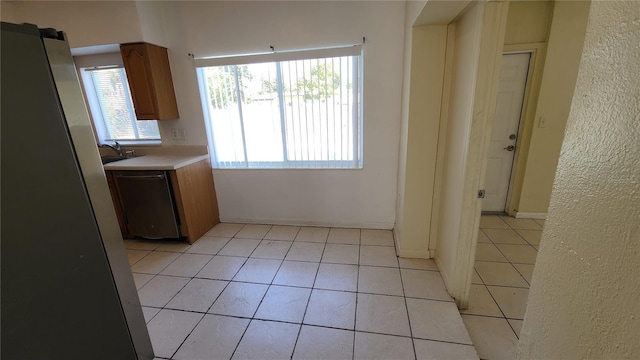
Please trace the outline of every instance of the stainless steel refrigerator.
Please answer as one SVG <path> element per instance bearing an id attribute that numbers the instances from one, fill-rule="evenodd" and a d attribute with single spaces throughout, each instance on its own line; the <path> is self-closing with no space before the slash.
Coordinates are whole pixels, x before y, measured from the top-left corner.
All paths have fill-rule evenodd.
<path id="1" fill-rule="evenodd" d="M 52 30 L 40 30 L 34 25 L 17 25 L 2 22 L 1 27 L 1 100 L 0 104 L 1 204 L 1 358 L 9 359 L 153 359 L 153 353 L 108 188 L 68 44 L 63 33 Z"/>

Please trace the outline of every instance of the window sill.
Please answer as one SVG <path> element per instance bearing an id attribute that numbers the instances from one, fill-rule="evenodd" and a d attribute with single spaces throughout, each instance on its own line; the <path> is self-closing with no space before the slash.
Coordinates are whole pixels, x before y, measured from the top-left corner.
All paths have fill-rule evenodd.
<path id="1" fill-rule="evenodd" d="M 123 141 L 115 140 L 122 146 L 127 146 L 148 147 L 155 147 L 163 145 L 161 140 L 153 141 Z M 115 141 L 113 140 L 109 140 L 105 141 L 100 142 L 106 144 L 111 144 Z"/>

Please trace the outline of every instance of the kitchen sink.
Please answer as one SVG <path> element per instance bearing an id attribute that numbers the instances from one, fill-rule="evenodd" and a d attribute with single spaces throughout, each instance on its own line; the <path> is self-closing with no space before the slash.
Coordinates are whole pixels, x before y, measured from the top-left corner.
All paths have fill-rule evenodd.
<path id="1" fill-rule="evenodd" d="M 102 156 L 101 158 L 103 166 L 105 164 L 106 164 L 117 161 L 123 160 L 129 158 L 124 156 L 110 155 L 112 156 L 106 155 L 108 156 Z"/>

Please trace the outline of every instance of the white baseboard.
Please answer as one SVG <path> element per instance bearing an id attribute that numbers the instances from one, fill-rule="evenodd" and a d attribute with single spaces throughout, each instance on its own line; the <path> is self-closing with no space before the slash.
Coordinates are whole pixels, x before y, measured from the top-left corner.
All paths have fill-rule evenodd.
<path id="1" fill-rule="evenodd" d="M 546 219 L 547 215 L 547 213 L 540 213 L 522 212 L 516 212 L 515 214 L 515 218 L 532 219 L 542 219 L 542 220 Z"/>
<path id="2" fill-rule="evenodd" d="M 431 258 L 429 250 L 409 250 L 397 248 L 397 253 L 399 257 L 408 258 L 429 259 Z"/>
<path id="3" fill-rule="evenodd" d="M 326 227 L 347 228 L 381 229 L 385 230 L 389 230 L 393 229 L 394 225 L 393 223 L 377 222 L 355 223 L 357 222 L 340 222 L 312 221 L 297 219 L 270 219 L 266 218 L 260 219 L 230 218 L 221 217 L 220 221 L 224 223 L 260 224 L 279 225 L 306 226 Z"/>

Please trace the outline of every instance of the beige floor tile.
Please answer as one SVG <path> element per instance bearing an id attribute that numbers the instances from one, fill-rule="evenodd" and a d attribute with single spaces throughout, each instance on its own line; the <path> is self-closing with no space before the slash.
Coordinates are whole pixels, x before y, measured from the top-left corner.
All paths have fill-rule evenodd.
<path id="1" fill-rule="evenodd" d="M 283 260 L 288 251 L 291 246 L 292 242 L 287 241 L 269 240 L 262 240 L 258 246 L 251 255 L 252 258 L 281 259 L 279 260 Z"/>
<path id="2" fill-rule="evenodd" d="M 535 219 L 533 220 L 541 226 L 544 227 L 545 223 L 545 220 L 543 219 Z"/>
<path id="3" fill-rule="evenodd" d="M 488 286 L 488 289 L 504 314 L 506 318 L 519 319 L 524 319 L 529 291 L 528 289 L 503 287 Z"/>
<path id="4" fill-rule="evenodd" d="M 411 360 L 415 359 L 412 342 L 411 338 L 387 335 L 356 332 L 355 336 L 354 355 L 354 359 L 361 360 L 386 360 L 390 359 L 399 360 Z"/>
<path id="5" fill-rule="evenodd" d="M 410 297 L 436 300 L 453 301 L 453 300 L 448 293 L 439 272 L 407 269 L 402 269 L 401 272 L 405 296 Z"/>
<path id="6" fill-rule="evenodd" d="M 361 229 L 331 228 L 327 241 L 328 243 L 351 244 L 360 245 Z"/>
<path id="7" fill-rule="evenodd" d="M 259 244 L 261 240 L 254 239 L 250 239 L 232 238 L 218 253 L 219 255 L 232 256 L 249 257 Z"/>
<path id="8" fill-rule="evenodd" d="M 359 269 L 358 290 L 359 292 L 368 293 L 390 295 L 403 296 L 403 290 L 399 268 L 372 267 L 368 266 L 361 266 Z"/>
<path id="9" fill-rule="evenodd" d="M 498 244 L 510 244 L 527 245 L 526 241 L 515 232 L 517 231 L 510 229 L 483 229 L 485 233 L 493 243 Z"/>
<path id="10" fill-rule="evenodd" d="M 352 291 L 357 291 L 358 271 L 358 267 L 354 265 L 332 264 L 320 264 L 317 276 L 315 281 L 314 288 L 333 290 Z"/>
<path id="11" fill-rule="evenodd" d="M 186 339 L 175 355 L 174 359 L 183 360 L 222 359 L 230 359 L 249 323 L 249 319 L 242 319 L 230 317 L 213 315 L 207 314 Z"/>
<path id="12" fill-rule="evenodd" d="M 512 228 L 518 230 L 520 229 L 525 230 L 542 230 L 542 226 L 533 220 L 531 219 L 519 219 L 511 217 L 506 216 L 502 216 L 501 219 L 505 222 Z"/>
<path id="13" fill-rule="evenodd" d="M 159 312 L 149 323 L 147 327 L 155 355 L 160 357 L 171 358 L 174 353 L 197 324 L 202 319 L 203 314 L 173 310 L 164 309 Z"/>
<path id="14" fill-rule="evenodd" d="M 508 286 L 523 287 L 528 287 L 527 283 L 511 264 L 507 263 L 488 262 L 476 261 L 475 264 L 475 268 L 484 283 L 488 285 Z"/>
<path id="15" fill-rule="evenodd" d="M 480 243 L 491 243 L 491 242 L 482 229 L 479 229 L 477 238 L 477 242 Z"/>
<path id="16" fill-rule="evenodd" d="M 188 277 L 193 277 L 214 257 L 211 255 L 185 253 L 180 255 L 177 259 L 167 266 L 160 274 L 165 275 Z"/>
<path id="17" fill-rule="evenodd" d="M 138 292 L 141 305 L 152 307 L 163 307 L 189 282 L 188 278 L 165 276 L 158 275 L 141 288 Z"/>
<path id="18" fill-rule="evenodd" d="M 511 263 L 515 263 L 534 264 L 537 256 L 537 252 L 534 248 L 529 245 L 518 245 L 502 244 L 498 244 L 497 247 Z"/>
<path id="19" fill-rule="evenodd" d="M 206 235 L 207 236 L 225 237 L 230 238 L 235 236 L 237 232 L 239 232 L 244 226 L 244 224 L 224 223 L 219 223 L 212 228 Z"/>
<path id="20" fill-rule="evenodd" d="M 300 229 L 300 227 L 294 226 L 286 226 L 274 225 L 270 230 L 264 237 L 266 239 L 274 240 L 293 241 Z"/>
<path id="21" fill-rule="evenodd" d="M 185 252 L 187 250 L 192 246 L 187 242 L 183 240 L 179 241 L 174 241 L 165 243 L 157 248 L 158 249 L 155 250 L 162 251 Z"/>
<path id="22" fill-rule="evenodd" d="M 352 264 L 358 264 L 359 258 L 359 245 L 335 244 L 330 244 L 328 243 L 325 247 L 321 262 L 331 263 Z"/>
<path id="23" fill-rule="evenodd" d="M 188 253 L 194 253 L 214 255 L 218 253 L 231 239 L 227 237 L 221 237 L 203 236 L 197 241 L 188 249 L 185 251 Z"/>
<path id="24" fill-rule="evenodd" d="M 509 229 L 509 226 L 499 217 L 495 215 L 483 215 L 482 217 L 481 215 L 480 228 L 483 229 Z"/>
<path id="25" fill-rule="evenodd" d="M 400 268 L 412 269 L 421 270 L 426 270 L 439 271 L 433 259 L 422 259 L 406 258 L 398 257 Z"/>
<path id="26" fill-rule="evenodd" d="M 523 322 L 523 320 L 507 319 L 507 320 L 516 334 L 517 337 L 519 337 Z"/>
<path id="27" fill-rule="evenodd" d="M 484 317 L 469 315 L 461 315 L 478 354 L 481 359 L 510 360 L 515 359 L 515 353 L 518 340 L 505 318 L 500 318 Z"/>
<path id="28" fill-rule="evenodd" d="M 478 243 L 476 253 L 476 260 L 481 261 L 507 262 L 509 261 L 503 256 L 495 245 L 491 243 L 487 244 L 488 243 Z"/>
<path id="29" fill-rule="evenodd" d="M 157 274 L 159 273 L 177 258 L 180 256 L 180 253 L 170 252 L 161 252 L 155 251 L 147 255 L 131 267 L 131 271 L 136 273 Z"/>
<path id="30" fill-rule="evenodd" d="M 210 313 L 224 315 L 246 317 L 252 317 L 258 307 L 268 288 L 268 285 L 259 284 L 241 283 L 231 282 L 225 289 L 214 303 L 212 307 L 207 311 Z"/>
<path id="31" fill-rule="evenodd" d="M 323 252 L 325 245 L 324 243 L 294 242 L 285 258 L 286 260 L 301 261 L 307 261 L 320 262 Z"/>
<path id="32" fill-rule="evenodd" d="M 142 306 L 143 315 L 147 324 L 153 319 L 161 309 L 160 308 L 156 308 L 146 307 Z"/>
<path id="33" fill-rule="evenodd" d="M 257 259 L 249 258 L 235 276 L 232 280 L 237 281 L 250 282 L 257 283 L 270 284 L 275 276 L 282 261 L 281 260 L 261 259 Z"/>
<path id="34" fill-rule="evenodd" d="M 173 309 L 200 312 L 206 312 L 223 290 L 227 284 L 227 282 L 223 281 L 203 279 L 193 279 L 164 307 Z"/>
<path id="35" fill-rule="evenodd" d="M 391 230 L 379 230 L 363 229 L 361 232 L 361 244 L 364 245 L 387 246 L 394 246 L 394 239 L 393 234 Z"/>
<path id="36" fill-rule="evenodd" d="M 464 344 L 472 344 L 471 340 L 460 316 L 457 306 L 452 302 L 447 302 L 408 298 L 406 300 L 411 326 L 412 334 L 414 338 L 452 342 Z"/>
<path id="37" fill-rule="evenodd" d="M 311 289 L 280 286 L 273 286 L 269 288 L 254 317 L 258 319 L 283 321 L 290 322 L 301 323 L 304 315 L 311 291 Z"/>
<path id="38" fill-rule="evenodd" d="M 355 293 L 314 289 L 312 292 L 303 322 L 303 324 L 325 326 L 335 328 L 340 328 L 350 330 L 354 330 L 355 322 L 356 294 Z"/>
<path id="39" fill-rule="evenodd" d="M 347 360 L 352 360 L 354 332 L 345 330 L 331 329 L 313 326 L 303 325 L 301 329 L 293 356 L 293 359 L 318 359 Z"/>
<path id="40" fill-rule="evenodd" d="M 398 267 L 398 259 L 396 255 L 394 247 L 372 246 L 360 246 L 360 265 L 378 266 L 393 267 Z"/>
<path id="41" fill-rule="evenodd" d="M 513 264 L 513 265 L 516 269 L 525 279 L 529 284 L 531 284 L 532 274 L 534 269 L 534 265 L 532 264 Z"/>
<path id="42" fill-rule="evenodd" d="M 272 225 L 251 224 L 247 224 L 237 233 L 233 236 L 237 238 L 250 239 L 263 239 L 270 229 Z"/>
<path id="43" fill-rule="evenodd" d="M 453 360 L 475 360 L 479 359 L 478 355 L 474 347 L 470 345 L 455 344 L 442 342 L 419 339 L 414 339 L 415 351 L 417 360 L 442 360 L 446 359 Z"/>
<path id="44" fill-rule="evenodd" d="M 127 251 L 126 249 L 129 265 L 131 266 L 150 253 L 152 252 L 147 250 L 142 250 L 128 249 Z"/>
<path id="45" fill-rule="evenodd" d="M 235 352 L 232 359 L 241 359 L 245 360 L 252 359 L 259 359 L 263 360 L 272 359 L 290 359 L 293 352 L 300 327 L 299 325 L 268 321 L 257 320 L 253 319 L 250 323 Z"/>
<path id="46" fill-rule="evenodd" d="M 243 265 L 247 259 L 239 257 L 234 257 L 215 255 L 212 260 L 203 267 L 197 275 L 200 278 L 204 278 L 222 280 L 231 280 Z"/>
<path id="47" fill-rule="evenodd" d="M 229 242 L 230 238 L 209 236 L 203 236 L 186 250 L 187 253 L 198 254 L 202 254 L 215 255 Z"/>
<path id="48" fill-rule="evenodd" d="M 484 284 L 482 280 L 478 275 L 476 270 L 474 268 L 474 271 L 472 275 L 472 284 Z"/>
<path id="49" fill-rule="evenodd" d="M 319 264 L 310 262 L 284 261 L 281 266 L 273 281 L 273 284 L 278 285 L 283 285 L 313 288 L 314 281 L 318 270 Z"/>
<path id="50" fill-rule="evenodd" d="M 321 243 L 326 243 L 330 228 L 316 227 L 301 227 L 294 241 L 299 241 Z"/>
<path id="51" fill-rule="evenodd" d="M 472 284 L 470 289 L 469 302 L 469 306 L 467 310 L 461 310 L 460 312 L 464 314 L 480 315 L 485 316 L 503 317 L 503 315 L 496 303 L 484 285 L 476 285 Z"/>
<path id="52" fill-rule="evenodd" d="M 516 232 L 523 237 L 526 241 L 532 245 L 538 246 L 540 243 L 542 232 L 542 230 L 517 230 Z"/>
<path id="53" fill-rule="evenodd" d="M 151 280 L 155 275 L 132 273 L 133 277 L 136 288 L 138 290 L 141 288 Z"/>
<path id="54" fill-rule="evenodd" d="M 148 240 L 134 240 L 126 239 L 128 240 L 124 240 L 125 246 L 126 249 L 139 250 L 144 250 L 151 251 L 156 249 L 162 245 L 164 243 L 150 241 Z"/>
<path id="55" fill-rule="evenodd" d="M 368 332 L 372 332 L 384 334 L 407 336 L 411 336 L 405 301 L 403 297 L 380 295 L 374 295 L 358 293 L 357 298 L 356 321 L 356 330 Z"/>

